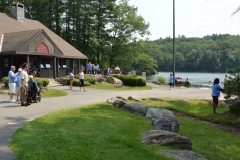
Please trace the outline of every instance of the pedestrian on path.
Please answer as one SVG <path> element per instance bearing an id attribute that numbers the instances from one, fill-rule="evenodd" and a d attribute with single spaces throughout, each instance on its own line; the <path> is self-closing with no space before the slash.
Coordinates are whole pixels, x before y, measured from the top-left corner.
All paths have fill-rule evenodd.
<path id="1" fill-rule="evenodd" d="M 174 75 L 170 74 L 169 81 L 170 91 L 173 85 L 173 80 L 174 82 L 173 76 Z"/>
<path id="2" fill-rule="evenodd" d="M 27 99 L 28 83 L 28 72 L 27 74 L 28 69 L 28 65 L 29 64 L 25 63 L 22 65 L 23 71 L 22 69 L 20 77 L 21 79 L 21 106 L 27 106 L 31 104 L 27 103 L 26 99 Z"/>
<path id="3" fill-rule="evenodd" d="M 79 74 L 79 78 L 80 90 L 81 92 L 81 87 L 83 87 L 83 90 L 86 91 L 84 87 L 84 73 L 83 68 L 81 68 Z"/>
<path id="4" fill-rule="evenodd" d="M 8 73 L 8 82 L 9 88 L 10 92 L 9 90 L 10 95 L 10 99 L 9 102 L 15 102 L 17 101 L 13 100 L 13 95 L 14 95 L 16 91 L 15 92 L 16 88 L 16 84 L 17 80 L 16 75 L 14 72 L 15 72 L 15 66 L 11 66 L 10 69 L 10 71 Z"/>
<path id="5" fill-rule="evenodd" d="M 16 75 L 17 80 L 16 83 L 16 92 L 15 93 L 17 97 L 16 102 L 18 103 L 19 100 L 20 102 L 20 95 L 21 81 L 20 75 L 21 75 L 22 68 L 20 68 L 19 67 L 18 72 Z"/>

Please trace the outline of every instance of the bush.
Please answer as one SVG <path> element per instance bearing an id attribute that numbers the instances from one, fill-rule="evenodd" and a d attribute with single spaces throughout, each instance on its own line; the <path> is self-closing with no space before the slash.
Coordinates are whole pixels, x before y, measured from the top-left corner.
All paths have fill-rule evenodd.
<path id="1" fill-rule="evenodd" d="M 121 74 L 120 79 L 123 83 L 124 85 L 129 86 L 137 86 L 138 78 L 131 75 L 128 75 L 124 76 L 126 75 L 122 75 Z"/>
<path id="2" fill-rule="evenodd" d="M 225 92 L 224 90 L 225 94 L 225 102 L 231 104 L 235 103 L 235 99 L 232 99 L 232 97 L 234 97 L 239 98 L 240 96 L 240 68 L 236 68 L 238 69 L 233 69 L 228 71 L 229 75 L 230 74 L 229 78 L 224 84 Z M 240 112 L 237 111 L 240 110 L 240 107 L 238 102 L 238 105 L 233 105 L 237 107 L 231 107 L 230 110 L 231 113 L 236 113 L 236 112 L 240 113 Z"/>
<path id="3" fill-rule="evenodd" d="M 240 101 L 236 101 L 231 103 L 234 105 L 230 105 L 229 110 L 231 113 L 236 114 L 240 114 Z"/>
<path id="4" fill-rule="evenodd" d="M 73 82 L 73 86 L 80 86 L 79 79 L 77 79 L 75 78 Z M 85 80 L 84 81 L 84 86 L 91 86 L 91 83 Z M 67 81 L 69 82 L 69 80 Z M 67 83 L 69 84 L 71 83 Z"/>
<path id="5" fill-rule="evenodd" d="M 110 74 L 110 76 L 112 76 L 118 79 L 120 79 L 120 76 L 122 75 L 118 74 Z"/>
<path id="6" fill-rule="evenodd" d="M 47 87 L 48 83 L 49 85 L 49 80 L 45 78 L 43 78 L 35 77 L 34 79 L 39 87 L 42 88 L 43 87 Z M 8 87 L 8 77 L 3 77 L 2 80 L 4 84 L 5 87 Z"/>
<path id="7" fill-rule="evenodd" d="M 158 78 L 157 76 L 157 81 L 161 83 L 162 84 L 167 84 L 167 81 L 164 77 L 160 76 Z"/>
<path id="8" fill-rule="evenodd" d="M 96 83 L 96 79 L 95 76 L 94 76 L 91 74 L 85 74 L 85 81 L 87 81 L 92 84 L 95 84 Z"/>
<path id="9" fill-rule="evenodd" d="M 8 77 L 3 77 L 2 79 L 2 83 L 3 82 L 5 87 L 9 87 L 8 84 Z"/>
<path id="10" fill-rule="evenodd" d="M 138 78 L 137 86 L 146 86 L 146 82 L 147 83 L 145 78 L 140 76 Z"/>

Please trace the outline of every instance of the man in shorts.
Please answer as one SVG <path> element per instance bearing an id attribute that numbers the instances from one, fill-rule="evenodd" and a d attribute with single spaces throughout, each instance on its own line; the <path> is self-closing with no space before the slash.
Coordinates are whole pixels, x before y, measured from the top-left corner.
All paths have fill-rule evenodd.
<path id="1" fill-rule="evenodd" d="M 15 102 L 17 101 L 13 100 L 13 96 L 15 93 L 16 85 L 17 77 L 16 79 L 16 74 L 14 73 L 15 71 L 15 66 L 11 66 L 10 71 L 8 73 L 8 82 L 9 88 L 10 92 L 9 90 L 10 95 L 10 99 L 9 102 L 13 103 L 11 102 Z"/>

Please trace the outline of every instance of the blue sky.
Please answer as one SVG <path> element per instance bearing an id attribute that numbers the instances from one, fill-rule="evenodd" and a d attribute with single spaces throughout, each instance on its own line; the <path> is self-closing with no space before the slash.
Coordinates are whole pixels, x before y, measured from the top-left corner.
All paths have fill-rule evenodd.
<path id="1" fill-rule="evenodd" d="M 240 12 L 231 17 L 231 15 L 240 5 L 240 0 L 175 0 L 175 33 L 176 37 L 179 35 L 184 35 L 187 37 L 202 37 L 208 34 L 223 34 L 240 35 Z M 168 36 L 173 37 L 173 0 L 129 0 L 129 4 L 134 6 L 138 8 L 138 15 L 141 15 L 145 20 L 145 21 L 150 23 L 149 31 L 153 34 L 148 37 L 152 40 L 163 38 Z"/>

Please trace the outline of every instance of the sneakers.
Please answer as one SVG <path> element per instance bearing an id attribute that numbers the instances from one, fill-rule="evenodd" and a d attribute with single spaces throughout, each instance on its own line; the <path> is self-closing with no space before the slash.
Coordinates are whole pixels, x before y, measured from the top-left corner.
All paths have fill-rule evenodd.
<path id="1" fill-rule="evenodd" d="M 9 102 L 11 103 L 15 103 L 16 101 L 12 99 L 10 99 Z"/>

